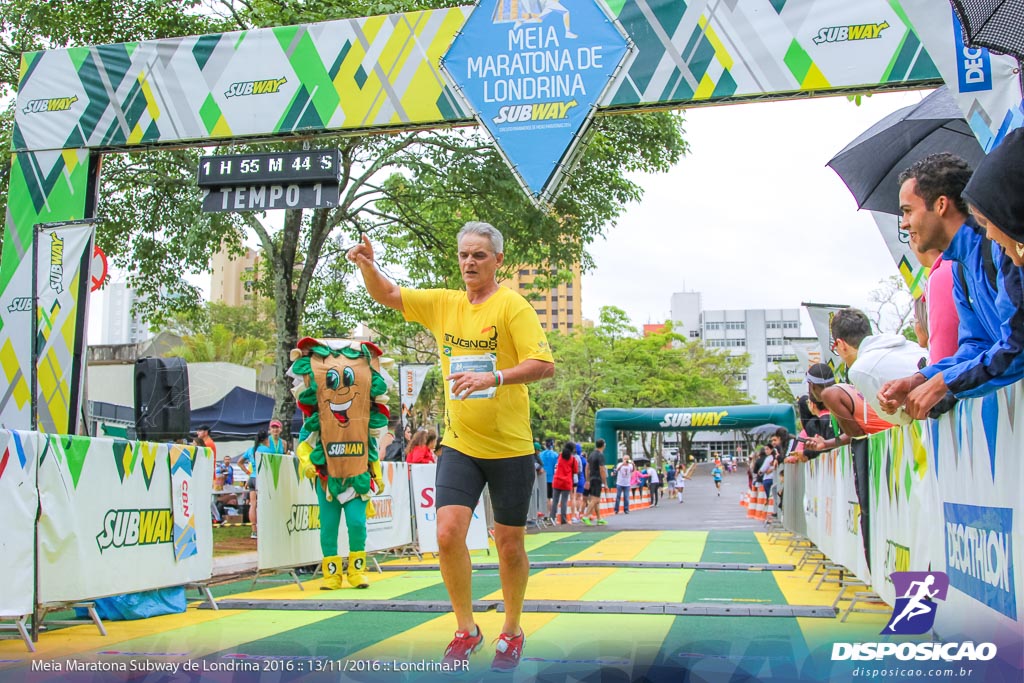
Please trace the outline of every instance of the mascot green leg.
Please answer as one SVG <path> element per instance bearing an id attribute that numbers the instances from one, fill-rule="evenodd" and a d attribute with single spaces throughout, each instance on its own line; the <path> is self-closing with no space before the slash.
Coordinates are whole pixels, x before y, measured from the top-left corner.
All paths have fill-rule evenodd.
<path id="1" fill-rule="evenodd" d="M 356 588 L 369 588 L 369 582 L 365 572 L 366 555 L 365 548 L 367 533 L 366 502 L 360 496 L 346 502 L 343 507 L 345 512 L 346 522 L 349 540 L 349 558 L 347 576 L 350 585 Z"/>
<path id="2" fill-rule="evenodd" d="M 338 554 L 338 534 L 342 510 L 344 508 L 349 541 L 349 564 L 347 573 L 350 585 L 359 588 L 365 588 L 370 585 L 365 573 L 365 547 L 367 535 L 366 508 L 366 501 L 358 496 L 341 505 L 335 500 L 328 501 L 322 486 L 315 486 L 320 509 L 320 539 L 321 549 L 324 556 L 324 583 L 322 588 L 329 590 L 341 588 L 341 563 Z M 328 567 L 332 568 L 332 573 L 328 575 Z"/>

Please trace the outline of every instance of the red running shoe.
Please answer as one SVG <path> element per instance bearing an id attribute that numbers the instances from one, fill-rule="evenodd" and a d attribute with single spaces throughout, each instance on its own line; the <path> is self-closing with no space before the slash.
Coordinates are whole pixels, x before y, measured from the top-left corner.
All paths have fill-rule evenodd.
<path id="1" fill-rule="evenodd" d="M 511 636 L 504 633 L 500 634 L 497 642 L 496 653 L 491 665 L 492 671 L 503 672 L 509 672 L 514 670 L 518 666 L 525 643 L 525 635 L 521 628 L 519 636 Z"/>
<path id="2" fill-rule="evenodd" d="M 471 635 L 467 632 L 463 631 L 456 631 L 455 636 L 445 651 L 443 659 L 443 663 L 453 668 L 457 663 L 461 663 L 459 668 L 453 670 L 458 670 L 465 671 L 470 656 L 482 647 L 484 640 L 483 636 L 478 626 L 476 627 L 477 635 Z"/>

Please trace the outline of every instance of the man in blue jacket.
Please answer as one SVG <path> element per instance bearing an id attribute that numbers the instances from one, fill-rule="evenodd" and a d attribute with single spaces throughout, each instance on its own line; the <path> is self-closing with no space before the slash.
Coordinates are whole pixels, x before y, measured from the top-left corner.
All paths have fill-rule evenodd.
<path id="1" fill-rule="evenodd" d="M 1006 329 L 1021 300 L 1021 274 L 997 244 L 986 239 L 983 231 L 967 215 L 967 208 L 961 194 L 972 174 L 968 164 L 958 157 L 946 153 L 931 155 L 916 163 L 900 175 L 900 209 L 912 242 L 921 250 L 942 249 L 944 258 L 958 263 L 959 273 L 954 276 L 954 300 L 960 320 L 958 331 L 959 349 L 955 354 L 907 377 L 887 382 L 877 394 L 883 411 L 894 413 L 901 405 L 912 418 L 923 419 L 949 393 L 958 398 L 980 396 L 1024 378 L 1024 356 L 1019 338 Z M 985 372 L 994 363 L 998 364 L 999 372 Z M 944 406 L 947 411 L 952 403 L 945 400 Z"/>
<path id="2" fill-rule="evenodd" d="M 549 438 L 545 442 L 545 449 L 540 454 L 542 464 L 545 470 L 547 485 L 547 493 L 549 504 L 552 498 L 553 489 L 552 485 L 555 467 L 560 454 L 553 450 L 554 440 Z"/>

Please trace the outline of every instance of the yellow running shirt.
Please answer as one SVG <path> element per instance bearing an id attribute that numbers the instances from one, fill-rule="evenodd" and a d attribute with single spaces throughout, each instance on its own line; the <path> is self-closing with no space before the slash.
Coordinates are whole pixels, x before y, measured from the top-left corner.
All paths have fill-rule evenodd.
<path id="1" fill-rule="evenodd" d="M 427 290 L 401 289 L 405 320 L 422 324 L 429 329 L 438 344 L 444 377 L 458 370 L 488 371 L 512 368 L 529 358 L 553 363 L 553 357 L 535 311 L 522 296 L 503 286 L 482 304 L 470 304 L 465 291 L 437 289 Z M 445 405 L 446 409 L 445 430 L 442 444 L 474 457 L 494 459 L 526 455 L 534 452 L 530 422 L 528 389 L 525 384 L 503 385 L 490 397 L 481 396 L 495 391 L 480 392 L 462 400 L 451 399 L 446 382 Z"/>

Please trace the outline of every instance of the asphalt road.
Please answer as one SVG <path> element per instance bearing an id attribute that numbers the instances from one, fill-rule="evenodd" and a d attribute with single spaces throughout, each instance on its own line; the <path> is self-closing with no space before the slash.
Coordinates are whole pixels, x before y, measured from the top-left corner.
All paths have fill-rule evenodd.
<path id="1" fill-rule="evenodd" d="M 623 530 L 755 530 L 763 528 L 764 523 L 747 517 L 747 510 L 738 504 L 747 484 L 746 469 L 741 469 L 736 472 L 724 474 L 720 495 L 716 489 L 711 474 L 712 466 L 709 462 L 697 465 L 685 489 L 684 502 L 680 503 L 664 494 L 658 506 L 637 510 L 631 510 L 630 514 L 604 515 L 609 522 L 605 527 L 579 525 L 549 527 L 541 531 L 590 530 L 616 531 Z"/>

